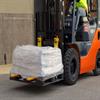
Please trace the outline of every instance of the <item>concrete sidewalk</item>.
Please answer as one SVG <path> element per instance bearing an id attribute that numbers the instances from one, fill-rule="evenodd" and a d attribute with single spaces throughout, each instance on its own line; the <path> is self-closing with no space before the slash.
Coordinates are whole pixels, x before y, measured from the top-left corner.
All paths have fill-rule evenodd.
<path id="1" fill-rule="evenodd" d="M 12 66 L 13 65 L 10 64 L 6 65 L 0 65 L 0 74 L 9 74 L 10 72 L 10 70 Z"/>

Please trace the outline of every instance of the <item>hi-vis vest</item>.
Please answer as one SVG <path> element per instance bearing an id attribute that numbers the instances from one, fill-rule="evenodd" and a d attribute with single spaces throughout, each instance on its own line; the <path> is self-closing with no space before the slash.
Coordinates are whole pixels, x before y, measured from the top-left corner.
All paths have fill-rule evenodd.
<path id="1" fill-rule="evenodd" d="M 86 10 L 88 10 L 87 0 L 80 0 L 80 1 L 76 3 L 76 6 L 77 8 L 81 7 L 85 9 Z"/>

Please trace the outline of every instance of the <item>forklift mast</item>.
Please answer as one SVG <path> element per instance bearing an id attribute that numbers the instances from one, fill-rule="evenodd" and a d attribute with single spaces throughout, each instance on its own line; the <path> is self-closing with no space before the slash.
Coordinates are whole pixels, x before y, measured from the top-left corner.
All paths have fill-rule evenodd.
<path id="1" fill-rule="evenodd" d="M 41 8 L 36 12 L 36 22 L 37 20 L 36 27 L 36 31 L 39 32 L 45 32 L 58 31 L 59 30 L 61 26 L 60 25 L 60 21 L 58 20 L 62 19 L 59 17 L 61 17 L 60 13 L 61 15 L 60 11 L 61 13 L 60 9 L 61 11 L 60 4 L 60 0 L 42 0 L 41 7 L 42 5 L 43 9 L 42 11 Z"/>
<path id="2" fill-rule="evenodd" d="M 42 10 L 41 8 L 37 11 L 36 12 L 36 38 L 41 35 L 42 36 L 44 41 L 43 43 L 44 47 L 45 45 L 52 46 L 53 46 L 53 38 L 56 36 L 58 36 L 60 40 L 61 44 L 62 44 L 63 41 L 61 40 L 64 40 L 65 37 L 67 38 L 67 40 L 66 38 L 67 42 L 72 42 L 74 39 L 74 29 L 75 25 L 74 27 L 75 23 L 75 4 L 76 0 L 71 0 L 73 1 L 73 5 L 71 6 L 73 6 L 71 15 L 67 15 L 66 12 L 66 11 L 70 9 L 68 8 L 70 7 L 66 8 L 68 0 L 42 0 L 41 7 L 42 5 Z M 64 36 L 65 34 L 66 36 Z M 48 39 L 50 40 L 47 40 Z M 51 43 L 48 43 L 49 42 Z"/>

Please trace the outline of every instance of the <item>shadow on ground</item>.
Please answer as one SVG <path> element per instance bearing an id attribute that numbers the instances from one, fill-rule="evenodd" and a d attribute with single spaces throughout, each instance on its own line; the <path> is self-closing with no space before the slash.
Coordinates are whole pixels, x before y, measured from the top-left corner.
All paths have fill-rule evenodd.
<path id="1" fill-rule="evenodd" d="M 95 78 L 92 73 L 86 73 L 88 74 L 83 74 L 79 76 L 79 80 L 78 81 L 75 85 L 71 86 L 68 86 L 63 84 L 63 82 L 60 82 L 56 83 L 43 87 L 35 86 L 32 84 L 28 84 L 24 85 L 26 84 L 22 85 L 18 86 L 20 85 L 15 86 L 17 85 L 13 86 L 13 88 L 9 88 L 12 90 L 10 91 L 24 92 L 27 94 L 36 94 L 34 95 L 38 94 L 36 95 L 42 94 L 40 95 L 45 94 L 47 93 L 48 95 L 48 93 L 56 91 L 60 89 L 61 88 L 65 88 L 67 86 L 67 88 L 76 87 L 74 86 L 80 85 L 85 79 L 85 81 L 90 79 L 91 78 Z M 16 83 L 15 81 L 13 84 Z M 17 83 L 19 83 L 18 81 Z"/>

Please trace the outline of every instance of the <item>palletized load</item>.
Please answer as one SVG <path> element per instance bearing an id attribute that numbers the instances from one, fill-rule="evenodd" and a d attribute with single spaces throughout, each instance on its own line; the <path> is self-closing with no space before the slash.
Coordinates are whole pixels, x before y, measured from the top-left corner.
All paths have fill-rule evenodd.
<path id="1" fill-rule="evenodd" d="M 21 77 L 26 78 L 32 76 L 37 77 L 41 77 L 46 79 L 57 75 L 57 74 L 60 75 L 58 74 L 63 73 L 63 68 L 62 59 L 61 50 L 57 48 L 49 47 L 38 47 L 30 45 L 26 45 L 28 46 L 17 46 L 13 53 L 13 68 L 11 69 L 11 73 L 17 74 L 23 76 Z"/>

